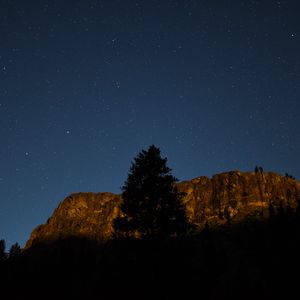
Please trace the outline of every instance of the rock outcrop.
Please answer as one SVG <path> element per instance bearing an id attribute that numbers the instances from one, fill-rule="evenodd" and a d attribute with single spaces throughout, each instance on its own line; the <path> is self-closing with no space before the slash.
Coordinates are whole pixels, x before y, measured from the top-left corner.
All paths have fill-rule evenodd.
<path id="1" fill-rule="evenodd" d="M 48 220 L 46 224 L 39 225 L 32 233 L 29 240 L 27 242 L 25 248 L 29 247 L 36 243 L 50 241 L 72 237 L 87 237 L 93 239 L 93 240 L 104 241 L 111 237 L 113 232 L 112 221 L 119 213 L 119 206 L 121 199 L 121 197 L 112 193 L 77 193 L 69 195 L 64 201 L 63 200 L 55 210 L 52 216 Z"/>
<path id="2" fill-rule="evenodd" d="M 300 183 L 293 179 L 270 172 L 250 172 L 244 173 L 236 171 L 214 175 L 212 178 L 204 177 L 199 177 L 192 180 L 178 183 L 178 189 L 185 193 L 184 202 L 189 220 L 193 223 L 201 226 L 207 221 L 212 224 L 223 224 L 230 221 L 235 222 L 242 221 L 249 217 L 268 218 L 268 208 L 271 203 L 275 208 L 281 206 L 296 209 L 300 196 Z M 37 243 L 76 236 L 89 238 L 100 242 L 109 239 L 113 234 L 112 221 L 120 212 L 121 196 L 110 193 L 77 193 L 69 196 L 57 207 L 52 216 L 48 219 L 47 223 L 39 226 L 33 231 L 26 245 L 26 249 Z"/>

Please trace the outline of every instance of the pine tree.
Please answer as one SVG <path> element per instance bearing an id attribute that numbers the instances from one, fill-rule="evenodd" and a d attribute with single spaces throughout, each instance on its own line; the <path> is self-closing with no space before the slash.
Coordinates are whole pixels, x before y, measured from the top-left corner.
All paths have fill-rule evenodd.
<path id="1" fill-rule="evenodd" d="M 6 240 L 2 239 L 0 241 L 0 263 L 6 259 L 5 246 L 5 241 Z"/>
<path id="2" fill-rule="evenodd" d="M 166 165 L 167 159 L 161 157 L 160 149 L 152 145 L 147 151 L 143 150 L 134 160 L 129 172 L 127 180 L 122 188 L 123 194 L 123 201 L 121 205 L 121 216 L 115 219 L 114 226 L 115 232 L 117 236 L 128 237 L 136 237 L 148 239 L 164 239 L 185 234 L 187 229 L 187 218 L 185 213 L 185 209 L 181 201 L 183 196 L 177 189 L 175 185 L 177 179 L 171 175 L 171 169 Z"/>
<path id="3" fill-rule="evenodd" d="M 21 252 L 21 248 L 19 244 L 17 243 L 16 243 L 12 245 L 9 251 L 9 257 L 10 259 L 13 258 L 17 257 Z"/>

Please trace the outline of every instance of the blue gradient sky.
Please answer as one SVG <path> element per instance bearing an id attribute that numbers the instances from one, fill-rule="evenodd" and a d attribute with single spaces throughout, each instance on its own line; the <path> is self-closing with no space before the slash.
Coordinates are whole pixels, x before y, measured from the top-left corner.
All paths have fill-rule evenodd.
<path id="1" fill-rule="evenodd" d="M 299 152 L 300 148 L 299 129 L 300 99 L 300 1 L 169 1 L 128 1 L 124 0 L 94 1 L 17 1 L 0 0 L 0 134 L 1 138 L 0 157 L 0 238 L 5 238 L 8 245 L 16 241 L 23 245 L 34 227 L 46 221 L 60 201 L 70 193 L 81 191 L 108 191 L 119 193 L 133 158 L 141 150 L 152 144 L 160 147 L 174 173 L 180 180 L 237 169 L 244 171 L 253 170 L 256 164 L 280 173 L 287 172 L 300 179 Z"/>

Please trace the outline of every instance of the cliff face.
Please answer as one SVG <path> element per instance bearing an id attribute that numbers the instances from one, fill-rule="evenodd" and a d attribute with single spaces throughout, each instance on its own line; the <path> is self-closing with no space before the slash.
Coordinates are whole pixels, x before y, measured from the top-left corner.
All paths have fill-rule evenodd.
<path id="1" fill-rule="evenodd" d="M 121 200 L 121 197 L 112 193 L 76 193 L 69 196 L 56 208 L 53 214 L 48 220 L 46 224 L 40 225 L 34 230 L 26 244 L 25 249 L 36 243 L 71 237 L 88 237 L 100 241 L 106 241 L 112 234 L 112 221 L 119 213 L 119 204 Z"/>
<path id="2" fill-rule="evenodd" d="M 207 177 L 200 177 L 189 181 L 185 181 L 178 184 L 179 190 L 186 193 L 184 200 L 186 206 L 187 214 L 191 222 L 200 224 L 204 221 L 223 223 L 229 220 L 235 221 L 239 221 L 251 216 L 263 217 L 267 218 L 269 205 L 270 203 L 276 207 L 282 205 L 285 207 L 288 205 L 295 209 L 297 206 L 297 200 L 300 196 L 300 183 L 293 179 L 281 176 L 271 172 L 255 173 L 254 172 L 242 173 L 238 171 L 231 172 L 214 175 L 211 179 Z"/>
<path id="3" fill-rule="evenodd" d="M 201 177 L 188 181 L 178 183 L 178 189 L 186 194 L 183 200 L 186 207 L 187 214 L 190 221 L 195 224 L 202 225 L 207 221 L 211 223 L 221 224 L 230 221 L 234 222 L 243 220 L 249 217 L 267 218 L 269 204 L 272 203 L 276 208 L 280 205 L 296 208 L 297 204 L 297 200 L 300 196 L 300 183 L 295 180 L 278 175 L 274 173 L 260 172 L 254 173 L 252 172 L 244 173 L 237 171 L 214 175 L 212 178 L 205 177 Z M 121 196 L 110 193 L 77 193 L 69 196 L 60 204 L 49 219 L 47 223 L 39 226 L 33 231 L 26 245 L 27 248 L 38 242 L 42 242 L 74 236 L 88 237 L 100 241 L 104 241 L 110 238 L 113 232 L 112 221 L 120 212 L 119 206 L 122 199 Z"/>

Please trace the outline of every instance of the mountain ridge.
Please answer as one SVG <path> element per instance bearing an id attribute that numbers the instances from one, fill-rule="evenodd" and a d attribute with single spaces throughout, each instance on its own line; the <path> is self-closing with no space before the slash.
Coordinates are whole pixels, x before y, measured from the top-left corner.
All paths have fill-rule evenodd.
<path id="1" fill-rule="evenodd" d="M 179 191 L 185 193 L 183 200 L 188 218 L 190 222 L 201 228 L 207 222 L 213 225 L 220 225 L 232 222 L 237 222 L 251 218 L 268 218 L 268 209 L 271 204 L 277 210 L 280 206 L 284 208 L 289 207 L 296 210 L 300 197 L 300 183 L 293 178 L 279 175 L 273 172 L 242 172 L 236 171 L 225 172 L 213 175 L 211 178 L 204 176 L 197 177 L 191 180 L 187 180 L 176 183 Z M 46 223 L 39 226 L 33 230 L 24 248 L 29 248 L 37 243 L 51 241 L 71 237 L 83 237 L 102 242 L 109 240 L 113 235 L 113 219 L 120 214 L 120 204 L 122 200 L 122 196 L 110 192 L 98 193 L 87 192 L 87 193 L 80 192 L 69 195 L 60 203 Z"/>

